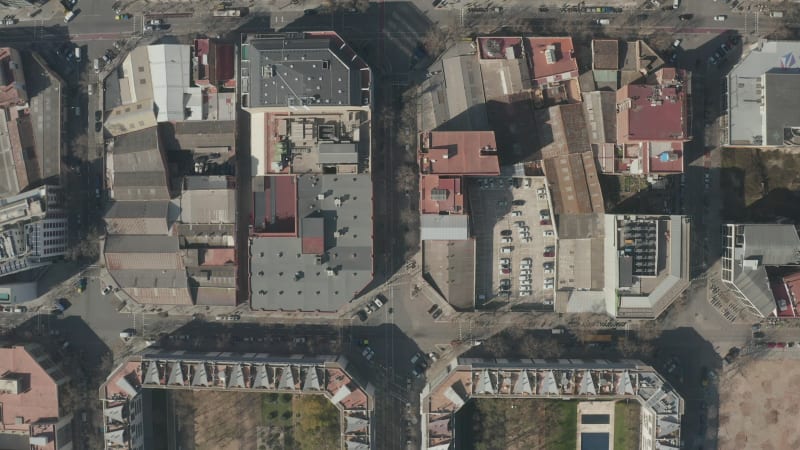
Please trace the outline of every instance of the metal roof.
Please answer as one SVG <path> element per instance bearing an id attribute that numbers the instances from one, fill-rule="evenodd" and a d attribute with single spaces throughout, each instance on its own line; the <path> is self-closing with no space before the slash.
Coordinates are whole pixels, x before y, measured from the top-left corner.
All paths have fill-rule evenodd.
<path id="1" fill-rule="evenodd" d="M 166 221 L 169 201 L 118 201 L 113 203 L 111 207 L 105 216 L 107 219 L 124 218 L 164 218 Z"/>
<path id="2" fill-rule="evenodd" d="M 235 223 L 236 199 L 235 190 L 231 189 L 221 189 L 217 190 L 211 189 L 209 190 L 188 190 L 181 193 L 180 200 L 181 211 L 180 216 L 180 221 L 184 223 L 199 223 L 203 224 L 224 223 Z"/>
<path id="3" fill-rule="evenodd" d="M 319 157 L 319 164 L 357 164 L 358 160 L 357 145 L 354 143 L 320 143 L 318 147 Z"/>
<path id="4" fill-rule="evenodd" d="M 469 217 L 466 215 L 451 215 L 423 214 L 421 217 L 421 240 L 464 240 L 469 238 L 469 230 L 468 225 Z"/>
<path id="5" fill-rule="evenodd" d="M 147 47 L 156 117 L 158 122 L 179 121 L 186 119 L 186 99 L 185 94 L 195 91 L 199 94 L 201 88 L 190 88 L 191 46 L 176 44 L 160 44 Z"/>

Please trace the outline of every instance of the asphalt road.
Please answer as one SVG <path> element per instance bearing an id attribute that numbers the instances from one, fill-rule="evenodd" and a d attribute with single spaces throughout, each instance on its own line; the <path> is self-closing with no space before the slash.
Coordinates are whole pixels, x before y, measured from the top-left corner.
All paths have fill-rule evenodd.
<path id="1" fill-rule="evenodd" d="M 341 329 L 352 343 L 345 350 L 376 386 L 379 397 L 392 400 L 378 416 L 379 437 L 387 443 L 383 448 L 396 448 L 405 444 L 403 405 L 415 396 L 409 394 L 410 358 L 417 350 L 441 352 L 449 347 L 452 340 L 488 336 L 502 325 L 499 321 L 458 320 L 451 322 L 436 322 L 426 313 L 431 304 L 421 296 L 411 297 L 412 283 L 401 279 L 380 290 L 390 301 L 363 324 L 355 321 Z M 210 34 L 235 25 L 248 32 L 267 29 L 337 29 L 379 73 L 392 74 L 377 83 L 419 75 L 409 69 L 409 58 L 430 26 L 451 24 L 461 20 L 462 10 L 431 10 L 430 1 L 409 2 L 373 3 L 365 15 L 343 14 L 304 16 L 300 8 L 255 12 L 249 17 L 230 22 L 217 21 L 210 27 L 207 15 L 183 18 L 168 18 L 169 31 L 149 36 L 148 40 L 203 30 Z M 719 354 L 749 338 L 749 326 L 732 326 L 709 305 L 703 281 L 698 281 L 687 295 L 687 304 L 673 307 L 664 319 L 664 327 L 671 330 L 659 344 L 663 354 L 680 356 L 686 373 L 696 374 L 675 383 L 691 403 L 707 395 L 694 383 L 701 367 L 720 367 Z M 103 283 L 92 277 L 84 294 L 69 296 L 72 304 L 62 318 L 42 317 L 34 319 L 64 332 L 64 339 L 95 357 L 120 344 L 119 331 L 133 326 L 141 335 L 173 330 L 189 319 L 185 318 L 161 318 L 152 314 L 144 316 L 118 313 L 115 301 L 99 292 Z M 756 14 L 732 13 L 724 3 L 708 1 L 683 3 L 677 11 L 631 11 L 612 17 L 607 29 L 642 27 L 661 30 L 686 39 L 698 39 L 697 45 L 680 54 L 679 63 L 688 67 L 696 60 L 704 61 L 718 46 L 715 36 L 728 29 L 748 35 L 756 28 Z M 720 96 L 714 87 L 721 74 L 714 68 L 696 76 L 693 132 L 696 140 L 689 149 L 685 194 L 687 212 L 699 218 L 703 226 L 696 227 L 695 252 L 702 257 L 693 261 L 700 272 L 705 265 L 712 265 L 718 252 L 719 211 L 705 206 L 697 192 L 704 191 L 704 170 L 719 167 L 719 149 L 714 150 L 705 158 L 706 146 L 718 148 L 718 123 L 713 121 L 707 131 L 703 120 L 708 102 Z M 115 21 L 108 3 L 97 0 L 81 0 L 77 17 L 66 26 L 59 15 L 48 21 L 23 22 L 3 30 L 2 43 L 28 43 L 48 45 L 67 38 L 87 46 L 87 62 L 98 57 L 117 40 L 131 38 L 141 31 L 143 16 L 137 13 L 131 21 Z M 540 13 L 538 2 L 525 6 L 508 6 L 497 20 L 500 27 L 505 19 L 528 19 L 535 24 L 563 20 L 569 28 L 585 26 L 597 17 L 590 15 L 564 15 L 558 12 Z M 387 279 L 397 268 L 397 250 L 390 247 L 378 256 L 378 268 Z M 353 341 L 367 338 L 377 354 L 372 364 L 364 361 Z M 797 340 L 795 329 L 770 330 L 773 340 Z M 96 147 L 85 155 L 92 165 L 89 179 L 102 169 Z M 711 176 L 710 205 L 720 204 L 718 177 Z M 394 162 L 391 147 L 382 153 L 386 172 L 392 174 Z M 391 202 L 396 200 L 391 184 L 379 185 L 380 195 Z M 757 19 L 761 33 L 777 23 L 761 14 Z M 92 115 L 95 107 L 103 102 L 95 93 L 85 111 Z M 187 331 L 199 336 L 214 337 L 201 327 Z M 390 216 L 387 226 L 391 236 L 399 235 Z M 679 14 L 695 14 L 691 21 L 679 22 Z M 724 23 L 712 20 L 717 13 L 729 16 Z M 91 198 L 92 188 L 87 183 L 84 195 Z M 237 323 L 231 329 L 244 329 L 249 324 Z M 396 130 L 384 130 L 389 141 Z M 238 167 L 241 174 L 250 174 L 244 165 Z M 247 273 L 245 264 L 239 276 Z M 287 321 L 262 321 L 266 324 Z M 689 434 L 699 432 L 689 427 Z"/>

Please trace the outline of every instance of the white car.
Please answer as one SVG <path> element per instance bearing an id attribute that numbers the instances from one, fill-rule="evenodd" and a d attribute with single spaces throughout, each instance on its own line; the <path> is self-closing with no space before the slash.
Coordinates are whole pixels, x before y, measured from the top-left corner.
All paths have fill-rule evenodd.
<path id="1" fill-rule="evenodd" d="M 528 257 L 522 259 L 522 262 L 526 264 L 532 264 L 532 258 Z"/>
<path id="2" fill-rule="evenodd" d="M 376 310 L 383 306 L 384 303 L 381 301 L 379 297 L 375 297 L 373 301 Z"/>
<path id="3" fill-rule="evenodd" d="M 547 237 L 554 236 L 554 232 L 551 230 L 544 230 L 543 232 L 543 236 Z"/>
<path id="4" fill-rule="evenodd" d="M 682 39 L 676 39 L 672 44 L 673 47 L 675 48 L 679 48 L 681 43 L 682 43 Z"/>
<path id="5" fill-rule="evenodd" d="M 524 269 L 520 271 L 521 276 L 522 275 L 526 275 L 530 276 L 531 274 L 531 270 L 524 270 Z"/>
<path id="6" fill-rule="evenodd" d="M 519 267 L 520 267 L 521 270 L 529 270 L 531 269 L 531 265 L 523 263 L 521 263 Z"/>
<path id="7" fill-rule="evenodd" d="M 502 247 L 501 252 L 507 254 L 512 252 L 513 251 L 513 247 Z"/>
<path id="8" fill-rule="evenodd" d="M 521 280 L 520 283 L 521 286 L 530 286 L 532 283 L 532 281 L 530 280 Z"/>
<path id="9" fill-rule="evenodd" d="M 529 296 L 533 293 L 530 291 L 520 291 L 519 294 L 519 296 Z"/>
<path id="10" fill-rule="evenodd" d="M 104 295 L 104 296 L 108 294 L 113 290 L 112 286 L 108 285 L 102 289 L 102 295 Z"/>
<path id="11" fill-rule="evenodd" d="M 517 217 L 522 216 L 522 212 L 520 211 L 512 211 L 512 215 L 513 217 Z"/>
<path id="12" fill-rule="evenodd" d="M 552 274 L 554 271 L 552 267 L 545 267 L 544 269 L 544 273 L 548 274 Z"/>
<path id="13" fill-rule="evenodd" d="M 512 242 L 512 238 L 510 237 L 505 237 L 501 239 L 501 243 L 510 243 Z"/>
<path id="14" fill-rule="evenodd" d="M 501 258 L 500 261 L 501 264 L 510 264 L 511 262 L 512 261 L 508 258 Z"/>
<path id="15" fill-rule="evenodd" d="M 716 15 L 718 16 L 714 16 L 714 21 L 718 21 L 723 22 L 721 21 L 726 21 L 727 17 L 726 15 Z"/>

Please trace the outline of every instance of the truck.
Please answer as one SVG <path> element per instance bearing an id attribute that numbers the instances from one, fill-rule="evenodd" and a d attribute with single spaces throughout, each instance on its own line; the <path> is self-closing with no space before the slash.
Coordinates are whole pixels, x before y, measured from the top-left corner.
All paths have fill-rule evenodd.
<path id="1" fill-rule="evenodd" d="M 781 11 L 771 11 L 769 15 L 774 18 L 782 18 L 784 15 L 785 14 Z"/>
<path id="2" fill-rule="evenodd" d="M 224 9 L 218 9 L 213 11 L 212 15 L 215 17 L 239 17 L 243 16 L 241 8 L 228 8 Z"/>

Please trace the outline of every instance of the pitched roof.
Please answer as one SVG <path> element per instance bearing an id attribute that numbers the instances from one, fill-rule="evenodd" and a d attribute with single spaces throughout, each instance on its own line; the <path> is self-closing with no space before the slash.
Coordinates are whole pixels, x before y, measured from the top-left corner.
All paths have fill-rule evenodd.
<path id="1" fill-rule="evenodd" d="M 619 44 L 617 40 L 610 40 L 602 39 L 600 40 L 592 40 L 592 65 L 593 69 L 606 70 L 619 70 Z"/>
<path id="2" fill-rule="evenodd" d="M 577 61 L 574 54 L 574 47 L 571 37 L 531 37 L 527 39 L 530 45 L 533 76 L 536 80 L 540 80 L 561 75 L 566 79 L 570 73 L 572 77 L 577 77 L 578 68 Z"/>
<path id="3" fill-rule="evenodd" d="M 498 175 L 500 171 L 494 132 L 490 131 L 432 131 L 434 132 L 423 133 L 421 138 L 422 148 L 420 154 L 421 172 L 426 174 L 453 175 Z"/>

